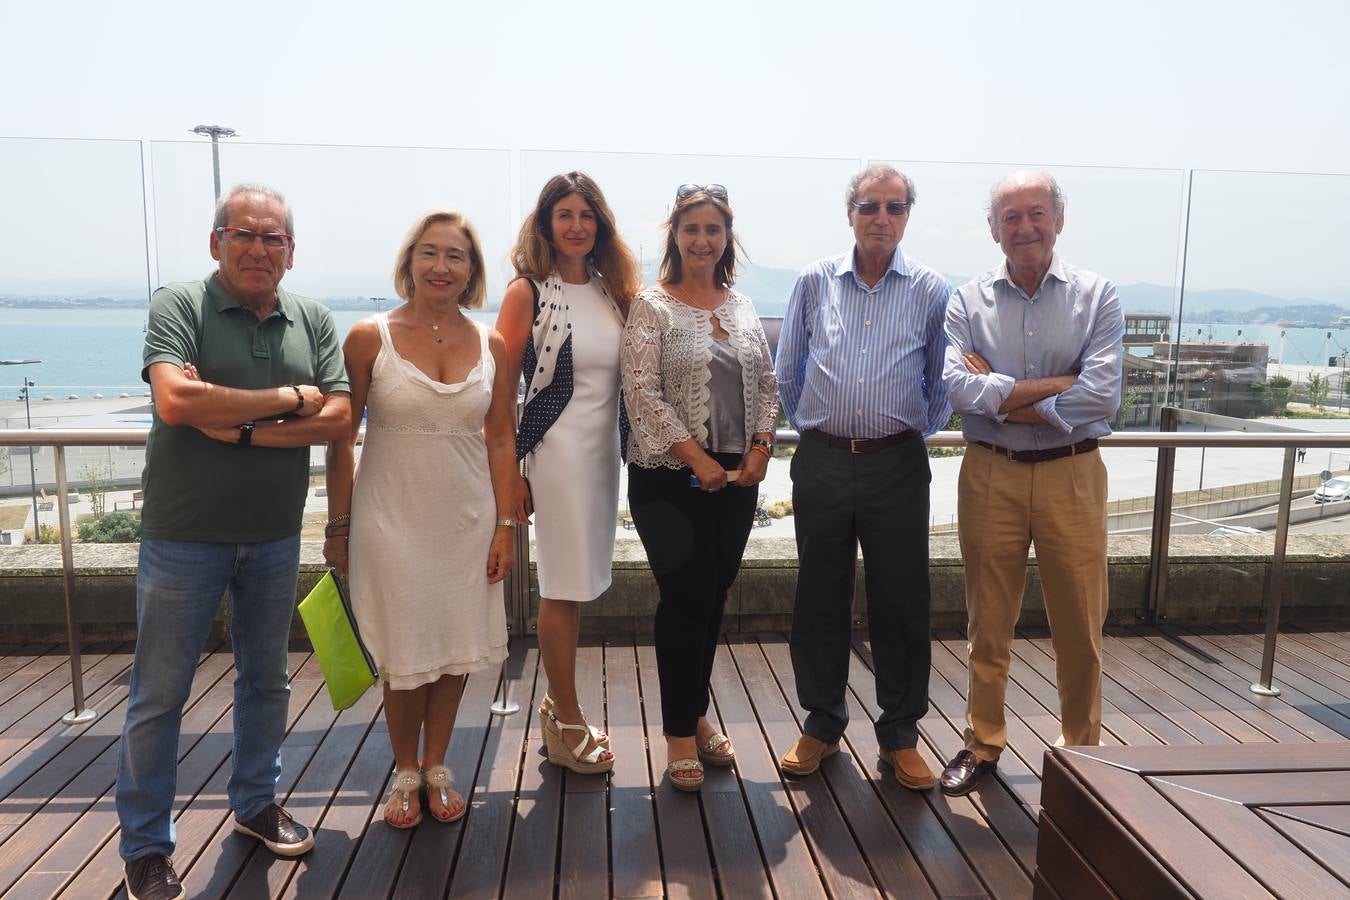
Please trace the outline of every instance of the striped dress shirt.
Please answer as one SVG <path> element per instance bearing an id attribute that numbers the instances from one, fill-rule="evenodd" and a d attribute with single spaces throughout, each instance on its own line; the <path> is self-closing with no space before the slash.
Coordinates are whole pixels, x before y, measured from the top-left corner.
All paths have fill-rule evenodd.
<path id="1" fill-rule="evenodd" d="M 1038 290 L 1030 297 L 1010 280 L 1006 264 L 960 287 L 950 301 L 946 326 L 949 342 L 944 375 L 967 440 L 977 440 L 1014 450 L 1051 449 L 1110 434 L 1109 422 L 1121 403 L 1124 318 L 1115 287 L 1100 275 L 1066 264 L 1055 254 Z M 1060 394 L 1047 397 L 1032 406 L 1048 424 L 1006 423 L 1007 415 L 998 411 L 1018 380 L 1076 374 L 1077 384 Z M 972 374 L 966 368 L 961 355 L 972 350 L 982 356 L 993 371 L 990 375 Z"/>
<path id="2" fill-rule="evenodd" d="M 838 437 L 864 439 L 884 437 L 910 429 L 930 434 L 945 426 L 951 411 L 947 390 L 941 376 L 946 342 L 943 324 L 951 288 L 942 276 L 920 263 L 906 259 L 897 246 L 887 271 L 874 287 L 869 287 L 856 275 L 853 251 L 814 263 L 798 276 L 779 337 L 776 366 L 782 408 L 796 430 L 818 429 Z"/>

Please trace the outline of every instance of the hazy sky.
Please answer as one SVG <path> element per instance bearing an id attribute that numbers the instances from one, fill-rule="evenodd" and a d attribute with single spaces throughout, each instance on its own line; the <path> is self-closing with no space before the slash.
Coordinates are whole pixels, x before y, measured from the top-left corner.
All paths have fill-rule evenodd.
<path id="1" fill-rule="evenodd" d="M 848 246 L 841 188 L 862 159 L 898 160 L 918 181 L 919 200 L 905 243 L 910 253 L 951 274 L 973 274 L 999 261 L 981 212 L 989 180 L 1015 166 L 1052 166 L 1070 195 L 1064 254 L 1121 282 L 1171 283 L 1176 275 L 1186 169 L 1326 173 L 1320 176 L 1195 174 L 1187 286 L 1236 287 L 1350 303 L 1350 279 L 1341 266 L 1350 232 L 1350 64 L 1342 42 L 1350 30 L 1350 2 L 1163 2 L 911 3 L 538 3 L 291 2 L 239 7 L 171 2 L 46 4 L 0 1 L 0 135 L 12 138 L 123 138 L 128 142 L 0 141 L 0 293 L 53 274 L 114 284 L 196 276 L 208 269 L 209 151 L 186 130 L 202 121 L 231 125 L 242 135 L 223 152 L 224 179 L 268 179 L 291 194 L 301 237 L 293 287 L 314 292 L 386 292 L 390 258 L 411 218 L 430 206 L 455 205 L 474 216 L 499 273 L 521 213 L 548 174 L 579 166 L 599 177 L 631 242 L 656 255 L 657 227 L 676 184 L 688 180 L 727 183 L 746 247 L 757 264 L 790 268 Z M 152 254 L 147 268 L 141 172 L 151 177 Z"/>

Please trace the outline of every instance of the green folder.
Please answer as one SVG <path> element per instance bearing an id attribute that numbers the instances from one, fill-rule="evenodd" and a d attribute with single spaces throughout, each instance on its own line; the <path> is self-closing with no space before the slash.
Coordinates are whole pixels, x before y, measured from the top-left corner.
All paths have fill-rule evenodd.
<path id="1" fill-rule="evenodd" d="M 346 591 L 331 567 L 298 607 L 321 667 L 334 710 L 342 710 L 352 706 L 377 679 L 377 671 L 373 660 L 361 639 Z"/>

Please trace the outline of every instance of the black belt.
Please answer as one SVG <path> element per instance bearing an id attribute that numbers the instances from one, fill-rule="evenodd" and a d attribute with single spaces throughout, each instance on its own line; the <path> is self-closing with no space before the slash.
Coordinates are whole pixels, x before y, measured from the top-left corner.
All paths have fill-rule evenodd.
<path id="1" fill-rule="evenodd" d="M 1007 458 L 1012 461 L 1022 463 L 1034 463 L 1045 462 L 1094 451 L 1098 449 L 1098 439 L 1089 438 L 1075 444 L 1040 450 L 1013 450 L 977 440 L 972 442 Z"/>
<path id="2" fill-rule="evenodd" d="M 816 429 L 808 429 L 802 432 L 802 436 L 835 448 L 845 449 L 856 454 L 877 452 L 899 444 L 918 436 L 918 431 L 910 429 L 888 436 L 878 438 L 862 439 L 838 437 Z"/>

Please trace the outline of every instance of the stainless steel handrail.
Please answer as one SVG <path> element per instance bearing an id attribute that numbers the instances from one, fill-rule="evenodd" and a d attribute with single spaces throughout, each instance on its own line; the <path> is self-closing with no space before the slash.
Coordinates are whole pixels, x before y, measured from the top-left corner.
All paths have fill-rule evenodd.
<path id="1" fill-rule="evenodd" d="M 1267 588 L 1266 635 L 1260 682 L 1252 685 L 1253 692 L 1276 696 L 1280 690 L 1272 684 L 1275 648 L 1277 638 L 1296 448 L 1350 448 L 1350 432 L 1322 433 L 1283 430 L 1257 433 L 1207 433 L 1166 430 L 1158 432 L 1120 432 L 1101 438 L 1102 447 L 1159 447 L 1158 470 L 1150 577 L 1150 606 L 1156 620 L 1165 620 L 1167 537 L 1170 531 L 1171 488 L 1176 449 L 1195 447 L 1245 448 L 1285 448 L 1271 575 Z M 74 570 L 67 493 L 64 448 L 82 446 L 137 446 L 146 444 L 149 428 L 115 429 L 32 429 L 0 430 L 0 446 L 53 447 L 60 512 L 62 563 L 74 709 L 62 718 L 67 724 L 87 721 L 97 714 L 85 705 L 77 618 L 74 609 Z M 523 527 L 517 534 L 517 558 L 527 564 L 516 567 L 508 586 L 517 630 L 528 610 L 528 534 Z M 941 431 L 925 439 L 931 447 L 958 447 L 966 445 L 961 432 Z M 1188 411 L 1164 408 L 1163 427 L 1176 428 Z M 800 438 L 794 430 L 778 430 L 778 441 L 791 444 Z M 510 703 L 503 683 L 503 705 Z M 1251 427 L 1250 420 L 1235 420 Z"/>

